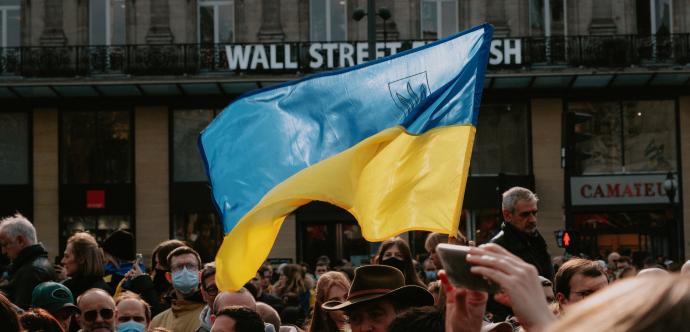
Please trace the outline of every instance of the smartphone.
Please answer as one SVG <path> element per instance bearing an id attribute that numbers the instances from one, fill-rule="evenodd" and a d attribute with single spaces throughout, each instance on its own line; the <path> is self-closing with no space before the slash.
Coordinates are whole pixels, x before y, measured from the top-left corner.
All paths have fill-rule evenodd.
<path id="1" fill-rule="evenodd" d="M 442 263 L 450 282 L 455 286 L 463 287 L 468 289 L 493 293 L 497 293 L 500 289 L 499 285 L 493 283 L 481 276 L 470 272 L 471 265 L 466 262 L 466 257 L 471 247 L 442 243 L 436 247 L 436 251 Z"/>

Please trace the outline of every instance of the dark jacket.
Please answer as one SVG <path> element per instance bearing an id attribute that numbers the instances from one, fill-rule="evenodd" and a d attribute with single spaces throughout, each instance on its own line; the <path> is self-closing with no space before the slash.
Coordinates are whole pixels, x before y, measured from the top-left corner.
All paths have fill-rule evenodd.
<path id="1" fill-rule="evenodd" d="M 12 264 L 10 271 L 10 276 L 8 284 L 2 290 L 8 295 L 11 302 L 24 309 L 28 309 L 31 303 L 32 292 L 35 286 L 42 282 L 56 280 L 56 275 L 53 266 L 49 260 L 48 255 L 44 248 L 41 244 L 35 244 L 22 249 Z"/>
<path id="2" fill-rule="evenodd" d="M 507 223 L 503 223 L 501 232 L 496 235 L 490 242 L 500 245 L 510 252 L 519 257 L 526 262 L 536 267 L 538 271 L 539 275 L 553 281 L 554 275 L 553 267 L 550 254 L 548 252 L 546 243 L 544 239 L 538 231 L 531 236 L 518 231 L 515 227 Z"/>
<path id="3" fill-rule="evenodd" d="M 513 254 L 519 257 L 526 262 L 536 267 L 540 275 L 553 281 L 554 273 L 550 255 L 547 250 L 547 246 L 545 241 L 538 231 L 531 236 L 523 233 L 510 224 L 504 222 L 501 227 L 503 229 L 489 242 L 500 245 Z M 496 322 L 505 320 L 507 316 L 513 315 L 511 308 L 504 306 L 497 302 L 490 295 L 487 305 L 487 311 L 493 314 L 492 321 Z"/>
<path id="4" fill-rule="evenodd" d="M 92 288 L 98 288 L 103 290 L 112 295 L 113 291 L 105 281 L 101 277 L 97 277 L 78 277 L 68 278 L 61 283 L 68 288 L 69 288 L 72 293 L 75 300 L 86 291 Z"/>
<path id="5" fill-rule="evenodd" d="M 175 292 L 172 288 L 165 294 L 158 293 L 152 280 L 148 274 L 144 274 L 133 278 L 130 282 L 123 286 L 126 289 L 140 295 L 150 306 L 152 317 L 170 308 L 172 298 L 166 295 L 171 295 Z"/>

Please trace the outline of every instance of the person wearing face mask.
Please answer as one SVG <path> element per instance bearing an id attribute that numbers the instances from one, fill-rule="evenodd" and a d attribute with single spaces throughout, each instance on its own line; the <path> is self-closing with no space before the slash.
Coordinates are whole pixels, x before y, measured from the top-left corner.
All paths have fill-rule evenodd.
<path id="1" fill-rule="evenodd" d="M 154 316 L 170 308 L 171 301 L 174 296 L 174 290 L 172 287 L 171 282 L 166 279 L 166 274 L 170 269 L 167 262 L 167 257 L 174 249 L 185 246 L 184 242 L 177 240 L 168 240 L 160 243 L 154 250 L 152 254 L 151 275 L 145 273 L 140 269 L 134 268 L 125 274 L 125 278 L 130 281 L 123 284 L 123 288 L 140 295 L 150 306 L 152 315 Z"/>
<path id="2" fill-rule="evenodd" d="M 408 243 L 403 239 L 399 237 L 393 237 L 383 242 L 373 260 L 373 264 L 386 265 L 391 266 L 401 271 L 405 278 L 405 285 L 415 285 L 426 288 L 426 286 L 419 277 L 415 269 L 410 249 Z"/>
<path id="3" fill-rule="evenodd" d="M 189 247 L 184 246 L 175 249 L 168 255 L 167 260 L 170 272 L 166 273 L 167 278 L 172 282 L 174 293 L 170 308 L 155 316 L 151 322 L 151 327 L 161 327 L 169 329 L 175 332 L 184 332 L 195 331 L 200 325 L 199 316 L 204 307 L 205 303 L 199 291 L 201 259 L 196 251 Z"/>
<path id="4" fill-rule="evenodd" d="M 116 323 L 117 327 L 117 332 L 143 332 L 147 331 L 151 321 L 151 311 L 149 305 L 136 294 L 131 292 L 125 291 L 115 301 L 118 314 L 118 318 Z"/>

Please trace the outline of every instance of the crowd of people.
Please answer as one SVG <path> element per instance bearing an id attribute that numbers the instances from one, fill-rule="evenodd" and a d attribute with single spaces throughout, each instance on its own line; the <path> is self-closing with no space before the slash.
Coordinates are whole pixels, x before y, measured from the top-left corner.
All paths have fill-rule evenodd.
<path id="1" fill-rule="evenodd" d="M 12 264 L 0 281 L 0 319 L 3 331 L 15 332 L 168 331 L 180 332 L 347 331 L 468 331 L 690 331 L 690 325 L 684 322 L 690 309 L 690 261 L 678 272 L 668 271 L 668 266 L 652 264 L 636 267 L 630 258 L 614 252 L 608 256 L 608 262 L 580 257 L 552 260 L 537 226 L 538 197 L 528 189 L 516 187 L 503 194 L 502 229 L 488 244 L 474 247 L 459 233 L 451 236 L 435 233 L 428 234 L 425 245 L 428 255 L 426 261 L 416 262 L 404 238 L 396 237 L 383 242 L 369 264 L 358 267 L 343 265 L 334 267 L 328 257 L 320 257 L 313 270 L 300 264 L 263 265 L 244 287 L 236 291 L 220 291 L 216 285 L 214 262 L 204 262 L 193 248 L 178 240 L 168 240 L 157 245 L 148 266 L 136 252 L 133 235 L 125 230 L 115 231 L 101 245 L 88 233 L 77 233 L 68 238 L 60 264 L 52 264 L 30 221 L 19 214 L 0 220 L 0 247 Z M 472 274 L 498 286 L 493 293 L 452 282 L 437 251 L 440 243 L 471 245 L 465 259 Z"/>

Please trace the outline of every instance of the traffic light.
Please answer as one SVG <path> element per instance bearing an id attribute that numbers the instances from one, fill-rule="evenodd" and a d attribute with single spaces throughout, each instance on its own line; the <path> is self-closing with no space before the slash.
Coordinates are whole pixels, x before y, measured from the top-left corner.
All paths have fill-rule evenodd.
<path id="1" fill-rule="evenodd" d="M 557 246 L 560 248 L 565 248 L 566 250 L 572 247 L 574 243 L 575 238 L 573 236 L 570 231 L 561 229 L 561 230 L 554 231 L 554 232 L 556 239 Z"/>
<path id="2" fill-rule="evenodd" d="M 592 120 L 593 116 L 587 113 L 575 112 L 572 111 L 564 113 L 563 117 L 561 159 L 561 167 L 577 173 L 576 166 L 576 161 L 591 158 L 590 154 L 582 152 L 583 151 L 576 148 L 577 144 L 591 139 L 592 135 L 586 132 L 584 124 Z"/>

